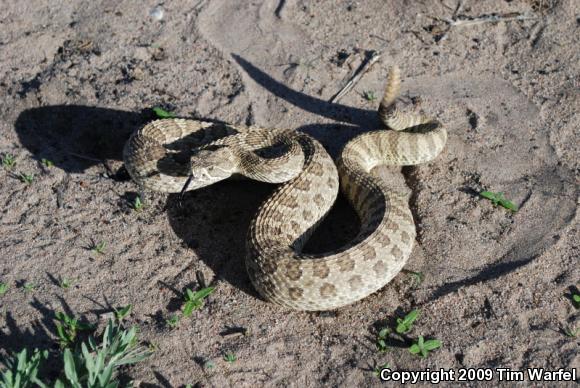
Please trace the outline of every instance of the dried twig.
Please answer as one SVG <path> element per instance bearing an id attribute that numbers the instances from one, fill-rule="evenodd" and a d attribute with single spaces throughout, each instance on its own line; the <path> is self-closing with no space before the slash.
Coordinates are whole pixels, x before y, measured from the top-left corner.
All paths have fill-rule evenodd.
<path id="1" fill-rule="evenodd" d="M 328 102 L 334 103 L 336 102 L 350 91 L 352 88 L 372 66 L 375 63 L 379 60 L 381 55 L 379 51 L 375 51 L 353 74 L 349 80 L 341 90 L 332 97 Z"/>
<path id="2" fill-rule="evenodd" d="M 438 18 L 441 20 L 449 24 L 450 27 L 464 26 L 471 25 L 493 22 L 522 21 L 520 20 L 533 20 L 538 18 L 517 13 L 511 13 L 509 14 L 502 15 L 500 14 L 492 14 L 479 16 L 474 18 L 458 19 Z"/>
<path id="3" fill-rule="evenodd" d="M 465 0 L 459 0 L 451 18 L 441 17 L 430 17 L 433 19 L 447 23 L 447 29 L 438 37 L 437 41 L 441 41 L 447 38 L 449 31 L 454 27 L 470 26 L 473 25 L 487 23 L 517 21 L 538 19 L 536 17 L 518 13 L 499 14 L 495 13 L 482 15 L 477 17 L 470 17 L 460 14 Z"/>

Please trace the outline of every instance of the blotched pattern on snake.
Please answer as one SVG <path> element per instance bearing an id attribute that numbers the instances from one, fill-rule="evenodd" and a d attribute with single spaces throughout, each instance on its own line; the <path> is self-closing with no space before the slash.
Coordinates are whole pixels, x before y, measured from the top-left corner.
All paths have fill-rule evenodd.
<path id="1" fill-rule="evenodd" d="M 389 189 L 384 181 L 370 174 L 371 169 L 379 165 L 413 165 L 430 161 L 443 150 L 447 136 L 446 130 L 436 121 L 422 115 L 404 113 L 397 109 L 395 101 L 400 89 L 400 72 L 396 66 L 389 70 L 384 96 L 378 110 L 379 116 L 388 129 L 363 133 L 347 143 L 335 164 L 318 140 L 293 130 L 235 126 L 195 120 L 167 119 L 151 122 L 133 134 L 124 148 L 125 166 L 134 180 L 147 189 L 165 192 L 180 192 L 191 176 L 187 189 L 194 190 L 240 174 L 254 180 L 281 184 L 273 194 L 262 204 L 251 224 L 247 240 L 246 268 L 253 284 L 265 299 L 287 307 L 303 310 L 324 310 L 333 309 L 355 302 L 382 288 L 403 268 L 411 252 L 416 234 L 413 219 L 405 196 Z M 339 180 L 341 189 L 357 212 L 361 222 L 360 231 L 354 240 L 338 250 L 321 254 L 302 254 L 303 246 L 334 203 L 339 189 Z"/>

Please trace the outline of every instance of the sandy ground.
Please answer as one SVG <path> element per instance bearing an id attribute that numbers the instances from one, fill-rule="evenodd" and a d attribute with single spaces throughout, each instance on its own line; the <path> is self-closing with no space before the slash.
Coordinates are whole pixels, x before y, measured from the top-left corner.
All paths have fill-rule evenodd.
<path id="1" fill-rule="evenodd" d="M 423 370 L 427 368 L 580 368 L 579 339 L 565 336 L 562 328 L 578 326 L 578 312 L 569 299 L 579 283 L 578 181 L 579 173 L 580 4 L 575 0 L 465 1 L 457 15 L 472 16 L 516 13 L 534 17 L 528 20 L 456 25 L 445 34 L 446 24 L 433 18 L 454 18 L 455 1 L 227 1 L 164 1 L 162 20 L 150 15 L 158 3 L 147 1 L 5 1 L 0 21 L 0 152 L 17 156 L 13 170 L 0 170 L 0 280 L 11 287 L 0 299 L 0 346 L 2 354 L 25 346 L 59 350 L 55 342 L 54 311 L 68 311 L 95 323 L 113 307 L 131 304 L 135 307 L 127 322 L 141 326 L 141 338 L 158 347 L 152 358 L 124 372 L 145 386 L 182 386 L 189 383 L 204 386 L 365 386 L 381 384 L 371 369 L 388 362 L 395 370 Z M 227 182 L 187 195 L 180 209 L 176 195 L 145 194 L 145 210 L 137 213 L 129 207 L 139 188 L 120 174 L 111 179 L 101 159 L 115 172 L 122 167 L 121 148 L 130 133 L 153 117 L 148 107 L 162 106 L 182 116 L 218 119 L 232 123 L 294 128 L 316 136 L 334 156 L 353 135 L 378 127 L 375 102 L 362 97 L 367 90 L 380 96 L 389 64 L 399 63 L 405 78 L 402 100 L 435 116 L 447 126 L 450 136 L 444 153 L 429 165 L 385 171 L 407 186 L 418 231 L 416 245 L 406 268 L 425 275 L 419 285 L 409 273 L 401 273 L 383 290 L 354 305 L 329 313 L 291 312 L 262 301 L 252 287 L 243 268 L 244 237 L 252 215 L 274 187 L 250 182 Z M 415 307 L 423 312 L 410 335 L 441 339 L 443 347 L 424 360 L 399 347 L 380 354 L 374 345 L 377 329 Z M 342 198 L 308 248 L 319 252 L 342 245 L 356 230 L 357 219 Z M 179 309 L 182 289 L 197 288 L 196 271 L 218 287 L 203 308 L 176 328 L 167 327 L 164 320 Z M 381 50 L 382 56 L 354 89 L 336 104 L 327 103 L 371 50 Z M 515 215 L 475 195 L 483 189 L 503 192 L 521 208 Z M 232 326 L 250 329 L 246 337 L 223 336 Z M 106 243 L 103 255 L 90 250 L 91 241 Z M 19 173 L 35 174 L 31 185 L 13 176 Z M 236 353 L 238 360 L 230 364 L 222 359 L 224 352 Z M 69 290 L 57 286 L 61 277 L 73 280 Z M 42 157 L 55 163 L 48 169 L 41 164 Z M 26 291 L 23 284 L 34 284 L 34 290 Z"/>

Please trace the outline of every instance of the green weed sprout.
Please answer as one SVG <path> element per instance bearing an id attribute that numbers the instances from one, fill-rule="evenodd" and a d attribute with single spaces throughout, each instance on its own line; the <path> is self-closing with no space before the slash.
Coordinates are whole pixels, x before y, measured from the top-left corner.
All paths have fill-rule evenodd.
<path id="1" fill-rule="evenodd" d="M 41 160 L 42 165 L 47 168 L 53 167 L 54 165 L 54 163 L 50 160 L 43 158 Z"/>
<path id="2" fill-rule="evenodd" d="M 35 290 L 35 285 L 31 283 L 25 283 L 23 286 L 26 292 L 31 292 Z"/>
<path id="3" fill-rule="evenodd" d="M 215 289 L 215 287 L 207 287 L 195 292 L 190 289 L 186 289 L 185 302 L 183 309 L 183 316 L 187 317 L 191 316 L 192 312 L 199 309 L 203 306 L 203 302 L 205 298 L 209 296 Z"/>
<path id="4" fill-rule="evenodd" d="M 32 184 L 32 183 L 34 179 L 34 174 L 32 174 L 20 173 L 18 176 L 20 180 L 24 183 L 28 184 Z"/>
<path id="5" fill-rule="evenodd" d="M 574 303 L 576 308 L 580 307 L 580 294 L 573 294 L 572 297 L 572 299 Z M 1 295 L 1 291 L 0 293 Z"/>
<path id="6" fill-rule="evenodd" d="M 163 109 L 159 107 L 154 107 L 153 110 L 157 117 L 162 119 L 167 118 L 174 118 L 176 117 L 173 113 L 166 111 Z"/>
<path id="7" fill-rule="evenodd" d="M 1 160 L 2 164 L 3 167 L 8 170 L 13 168 L 15 166 L 16 162 L 14 155 L 9 153 L 5 153 Z"/>
<path id="8" fill-rule="evenodd" d="M 133 204 L 133 209 L 138 212 L 142 210 L 144 205 L 140 197 L 138 196 L 137 196 L 134 201 Z"/>
<path id="9" fill-rule="evenodd" d="M 424 280 L 425 278 L 425 276 L 423 272 L 419 272 L 408 270 L 402 270 L 406 273 L 412 276 L 414 283 L 415 281 L 416 286 L 420 285 Z"/>
<path id="10" fill-rule="evenodd" d="M 69 289 L 72 283 L 70 279 L 66 278 L 62 278 L 59 283 L 59 286 L 64 289 Z"/>
<path id="11" fill-rule="evenodd" d="M 170 317 L 171 318 L 166 319 L 166 324 L 172 328 L 174 328 L 178 326 L 180 318 L 179 315 L 175 314 Z"/>
<path id="12" fill-rule="evenodd" d="M 46 385 L 37 377 L 40 363 L 48 358 L 48 350 L 40 351 L 35 349 L 29 357 L 27 348 L 22 350 L 22 351 L 2 362 L 6 369 L 0 373 L 0 386 L 4 388 L 25 388 L 38 386 L 42 388 L 46 388 L 49 386 Z"/>
<path id="13" fill-rule="evenodd" d="M 232 363 L 236 361 L 237 359 L 236 355 L 232 353 L 228 352 L 229 353 L 224 354 L 224 360 L 230 363 Z"/>
<path id="14" fill-rule="evenodd" d="M 418 355 L 424 358 L 428 356 L 429 352 L 440 347 L 441 347 L 441 341 L 436 339 L 430 340 L 425 341 L 423 336 L 419 336 L 418 341 L 412 345 L 409 349 L 410 353 Z"/>
<path id="15" fill-rule="evenodd" d="M 74 345 L 74 342 L 79 331 L 93 330 L 94 326 L 90 324 L 86 324 L 79 322 L 78 318 L 71 317 L 62 312 L 57 312 L 55 315 L 56 323 L 56 327 L 57 333 L 61 347 L 64 348 L 70 347 Z"/>
<path id="16" fill-rule="evenodd" d="M 114 307 L 115 315 L 115 317 L 117 321 L 117 322 L 121 322 L 132 310 L 132 305 L 130 304 L 126 306 L 119 309 L 115 309 Z"/>
<path id="17" fill-rule="evenodd" d="M 382 365 L 376 367 L 373 372 L 375 376 L 380 377 L 381 371 L 384 369 L 389 369 L 390 367 L 389 363 L 386 363 Z"/>
<path id="18" fill-rule="evenodd" d="M 502 192 L 495 193 L 488 191 L 483 191 L 478 194 L 482 197 L 490 200 L 494 206 L 500 205 L 505 208 L 514 212 L 518 211 L 518 207 L 514 203 L 510 201 L 505 198 Z"/>
<path id="19" fill-rule="evenodd" d="M 101 255 L 105 253 L 106 242 L 104 241 L 103 241 L 93 245 L 91 250 L 96 253 L 101 254 Z"/>
<path id="20" fill-rule="evenodd" d="M 397 324 L 396 331 L 398 334 L 402 334 L 406 333 L 410 331 L 415 320 L 418 318 L 419 314 L 419 310 L 414 310 L 409 313 L 402 319 L 401 318 L 397 318 Z"/>
<path id="21" fill-rule="evenodd" d="M 580 332 L 580 327 L 574 328 L 573 328 L 569 326 L 562 329 L 565 335 L 572 338 L 576 338 Z"/>
<path id="22" fill-rule="evenodd" d="M 364 91 L 362 95 L 367 101 L 371 101 L 371 102 L 376 100 L 377 98 L 374 92 L 372 91 Z"/>
<path id="23" fill-rule="evenodd" d="M 384 328 L 379 331 L 377 338 L 376 345 L 379 351 L 384 353 L 384 352 L 388 351 L 389 348 L 387 342 L 388 337 L 391 331 L 389 328 Z"/>
<path id="24" fill-rule="evenodd" d="M 0 282 L 0 296 L 4 295 L 7 291 L 9 287 L 6 283 L 4 283 Z"/>

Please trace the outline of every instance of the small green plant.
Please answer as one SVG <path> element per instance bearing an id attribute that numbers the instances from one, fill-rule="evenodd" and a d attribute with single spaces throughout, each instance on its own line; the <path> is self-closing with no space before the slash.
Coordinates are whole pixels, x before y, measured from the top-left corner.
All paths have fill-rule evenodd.
<path id="1" fill-rule="evenodd" d="M 20 180 L 24 183 L 28 184 L 32 184 L 32 183 L 34 179 L 34 174 L 32 174 L 20 173 L 18 176 Z"/>
<path id="2" fill-rule="evenodd" d="M 98 243 L 93 243 L 91 250 L 95 253 L 103 255 L 105 252 L 106 242 L 104 241 L 102 241 Z"/>
<path id="3" fill-rule="evenodd" d="M 36 286 L 34 284 L 30 283 L 25 283 L 23 286 L 24 290 L 27 292 L 32 292 L 34 291 Z"/>
<path id="4" fill-rule="evenodd" d="M 119 309 L 115 309 L 114 307 L 115 315 L 115 317 L 117 321 L 117 322 L 121 322 L 132 310 L 132 305 L 130 304 L 126 306 Z"/>
<path id="5" fill-rule="evenodd" d="M 371 102 L 376 100 L 377 98 L 374 92 L 372 91 L 364 91 L 362 95 L 367 101 L 371 101 Z"/>
<path id="6" fill-rule="evenodd" d="M 0 296 L 4 295 L 7 291 L 9 287 L 6 283 L 0 282 Z"/>
<path id="7" fill-rule="evenodd" d="M 6 369 L 0 372 L 0 387 L 7 388 L 25 388 L 38 386 L 42 388 L 48 387 L 37 377 L 39 369 L 40 363 L 48 358 L 48 350 L 40 351 L 35 349 L 29 357 L 27 348 L 23 350 L 2 362 Z"/>
<path id="8" fill-rule="evenodd" d="M 228 352 L 229 353 L 224 354 L 223 359 L 224 357 L 224 360 L 230 363 L 232 363 L 236 361 L 237 359 L 236 355 L 232 353 Z"/>
<path id="9" fill-rule="evenodd" d="M 149 352 L 154 353 L 152 352 L 156 352 L 159 348 L 158 345 L 152 342 L 148 342 L 147 349 L 148 347 Z"/>
<path id="10" fill-rule="evenodd" d="M 206 369 L 210 370 L 215 368 L 215 365 L 213 361 L 209 360 L 208 360 L 204 362 L 203 367 Z"/>
<path id="11" fill-rule="evenodd" d="M 69 289 L 72 284 L 71 280 L 65 277 L 64 277 L 60 279 L 59 286 L 63 289 Z"/>
<path id="12" fill-rule="evenodd" d="M 414 310 L 409 313 L 403 318 L 397 318 L 397 324 L 396 331 L 398 334 L 402 334 L 406 333 L 410 331 L 414 322 L 418 317 L 419 315 L 419 310 Z"/>
<path id="13" fill-rule="evenodd" d="M 166 319 L 166 324 L 172 328 L 174 328 L 178 326 L 180 319 L 179 315 L 175 314 L 170 317 Z"/>
<path id="14" fill-rule="evenodd" d="M 9 153 L 6 153 L 2 158 L 1 162 L 3 167 L 8 170 L 13 168 L 15 166 L 16 162 L 14 155 Z"/>
<path id="15" fill-rule="evenodd" d="M 562 329 L 565 335 L 572 338 L 576 338 L 580 332 L 580 327 L 574 328 L 570 327 L 572 326 L 568 326 Z"/>
<path id="16" fill-rule="evenodd" d="M 418 272 L 407 270 L 405 270 L 403 271 L 412 276 L 414 284 L 417 286 L 421 284 L 424 281 L 425 277 L 424 273 L 420 272 Z"/>
<path id="17" fill-rule="evenodd" d="M 158 118 L 174 118 L 176 117 L 173 113 L 166 111 L 163 109 L 159 107 L 154 107 L 153 110 L 155 114 L 156 114 Z"/>
<path id="18" fill-rule="evenodd" d="M 90 324 L 81 323 L 77 318 L 71 317 L 62 312 L 57 312 L 55 315 L 57 335 L 58 335 L 60 344 L 62 348 L 67 348 L 73 346 L 76 338 L 79 331 L 84 331 L 93 330 L 94 326 Z"/>
<path id="19" fill-rule="evenodd" d="M 409 349 L 409 353 L 418 355 L 424 358 L 428 356 L 429 352 L 440 347 L 441 347 L 441 341 L 436 339 L 430 340 L 425 341 L 423 336 L 419 336 L 418 341 L 413 344 Z"/>
<path id="20" fill-rule="evenodd" d="M 390 367 L 391 366 L 387 363 L 384 364 L 379 366 L 377 366 L 373 371 L 374 375 L 378 377 L 380 377 L 382 369 L 389 369 Z"/>
<path id="21" fill-rule="evenodd" d="M 496 193 L 488 191 L 483 191 L 478 194 L 482 197 L 487 199 L 491 201 L 494 206 L 500 205 L 505 208 L 514 212 L 518 211 L 518 207 L 514 203 L 510 201 L 505 198 L 503 193 L 501 192 Z"/>
<path id="22" fill-rule="evenodd" d="M 385 352 L 389 350 L 389 347 L 387 343 L 388 337 L 391 332 L 391 328 L 384 328 L 379 331 L 376 342 L 377 349 L 381 352 Z"/>
<path id="23" fill-rule="evenodd" d="M 215 289 L 215 287 L 207 287 L 195 292 L 190 289 L 186 289 L 185 302 L 183 309 L 183 316 L 187 317 L 191 316 L 192 312 L 199 309 L 203 306 L 203 300 L 211 294 Z"/>
<path id="24" fill-rule="evenodd" d="M 574 303 L 576 308 L 580 307 L 580 294 L 574 294 L 576 293 L 572 294 L 572 300 Z"/>
<path id="25" fill-rule="evenodd" d="M 133 205 L 133 209 L 138 212 L 142 210 L 144 205 L 143 204 L 142 200 L 141 200 L 140 196 L 137 196 L 134 201 L 132 205 Z"/>
<path id="26" fill-rule="evenodd" d="M 41 160 L 42 165 L 47 168 L 53 167 L 54 165 L 54 163 L 50 160 L 43 158 Z"/>

